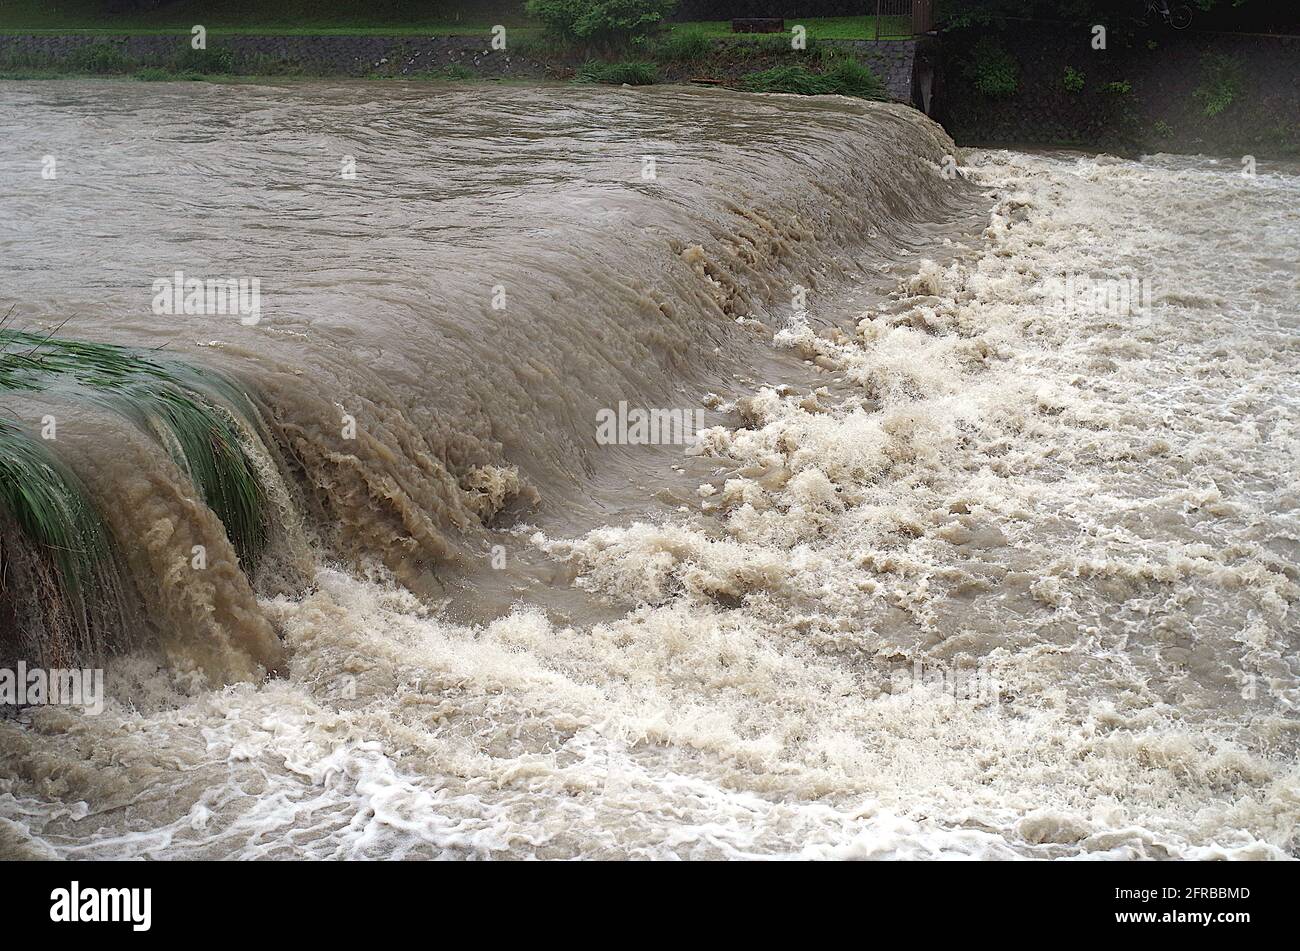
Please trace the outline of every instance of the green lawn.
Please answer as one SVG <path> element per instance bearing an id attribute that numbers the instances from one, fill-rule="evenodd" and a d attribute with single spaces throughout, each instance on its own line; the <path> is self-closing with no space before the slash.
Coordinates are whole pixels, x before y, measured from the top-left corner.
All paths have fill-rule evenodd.
<path id="1" fill-rule="evenodd" d="M 849 39 L 875 39 L 876 19 L 873 15 L 852 17 L 803 18 L 785 18 L 786 36 L 794 25 L 805 25 L 809 38 L 830 40 Z M 673 32 L 697 31 L 712 37 L 731 37 L 742 39 L 764 36 L 764 34 L 732 34 L 730 21 L 702 21 L 672 24 Z M 881 38 L 911 37 L 911 17 L 881 17 Z"/>
<path id="2" fill-rule="evenodd" d="M 505 25 L 515 37 L 540 35 L 540 29 L 522 13 L 522 0 L 499 3 L 495 12 L 478 2 L 471 12 L 458 13 L 455 1 L 434 4 L 424 0 L 277 0 L 270 12 L 266 0 L 178 0 L 155 12 L 110 16 L 103 13 L 103 0 L 0 0 L 0 32 L 163 33 L 188 33 L 193 25 L 202 24 L 211 34 L 250 33 L 277 35 L 488 35 L 495 24 Z M 804 25 L 812 39 L 874 39 L 876 21 L 874 16 L 851 17 L 787 19 L 785 26 Z M 696 31 L 711 37 L 732 37 L 746 41 L 763 35 L 732 35 L 729 20 L 673 24 L 673 32 Z M 911 31 L 907 17 L 884 18 L 883 37 L 906 35 Z M 444 12 L 439 16 L 428 15 L 432 5 Z"/>
<path id="3" fill-rule="evenodd" d="M 193 25 L 203 25 L 212 33 L 341 34 L 420 34 L 437 35 L 489 33 L 495 23 L 518 28 L 532 25 L 522 13 L 522 1 L 501 4 L 496 16 L 484 11 L 481 2 L 473 12 L 456 13 L 456 3 L 431 3 L 425 0 L 281 0 L 269 5 L 265 0 L 178 0 L 154 12 L 117 15 L 103 13 L 103 0 L 0 0 L 0 32 L 188 33 Z M 441 15 L 432 16 L 430 8 L 436 6 Z"/>

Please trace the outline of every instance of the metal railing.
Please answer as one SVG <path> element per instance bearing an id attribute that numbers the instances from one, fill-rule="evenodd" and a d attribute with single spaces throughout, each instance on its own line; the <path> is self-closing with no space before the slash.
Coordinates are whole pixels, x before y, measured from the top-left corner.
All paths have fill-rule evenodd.
<path id="1" fill-rule="evenodd" d="M 905 38 L 929 32 L 934 29 L 934 0 L 876 0 L 875 11 L 875 30 L 877 39 L 890 39 Z"/>

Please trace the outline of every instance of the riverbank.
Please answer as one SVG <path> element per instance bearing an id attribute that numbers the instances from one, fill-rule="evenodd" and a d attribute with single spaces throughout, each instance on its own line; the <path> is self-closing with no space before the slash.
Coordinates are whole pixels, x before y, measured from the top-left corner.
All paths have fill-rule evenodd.
<path id="1" fill-rule="evenodd" d="M 535 82 L 579 79 L 613 84 L 698 83 L 761 91 L 802 93 L 839 92 L 908 103 L 936 117 L 962 146 L 1070 147 L 1130 154 L 1165 152 L 1292 158 L 1300 154 L 1300 38 L 1138 28 L 1122 22 L 1108 29 L 1105 49 L 1093 49 L 1092 30 L 1078 24 L 1017 22 L 1000 30 L 956 31 L 933 37 L 879 41 L 847 38 L 869 31 L 868 18 L 809 19 L 807 49 L 791 49 L 790 35 L 726 36 L 716 23 L 680 24 L 634 50 L 603 50 L 558 43 L 524 20 L 495 38 L 487 23 L 440 24 L 446 33 L 418 33 L 408 24 L 383 33 L 373 26 L 345 32 L 304 32 L 303 28 L 233 33 L 213 27 L 202 50 L 191 49 L 190 32 L 168 29 L 103 32 L 0 32 L 0 79 L 29 79 L 116 75 L 148 80 L 237 78 L 356 77 L 425 81 L 476 80 Z M 847 59 L 875 75 L 845 84 L 825 78 Z"/>
<path id="2" fill-rule="evenodd" d="M 912 103 L 915 42 L 809 38 L 805 49 L 793 50 L 789 34 L 737 38 L 712 36 L 704 32 L 674 31 L 635 53 L 618 53 L 556 43 L 527 31 L 521 38 L 507 29 L 503 46 L 488 32 L 472 35 L 383 35 L 231 34 L 208 37 L 205 50 L 191 49 L 189 33 L 126 33 L 114 35 L 79 33 L 0 34 L 0 77 L 14 79 L 60 78 L 66 76 L 132 76 L 146 80 L 298 76 L 392 78 L 435 80 L 562 80 L 578 78 L 630 85 L 695 82 L 748 89 L 774 69 L 764 91 L 850 91 L 818 88 L 809 78 L 831 74 L 846 58 L 866 68 L 879 79 L 883 90 L 864 98 L 887 98 Z"/>

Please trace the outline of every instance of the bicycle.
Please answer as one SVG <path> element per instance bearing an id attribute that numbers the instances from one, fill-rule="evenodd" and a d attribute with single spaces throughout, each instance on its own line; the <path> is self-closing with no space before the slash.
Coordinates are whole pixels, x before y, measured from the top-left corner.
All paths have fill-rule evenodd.
<path id="1" fill-rule="evenodd" d="M 1142 20 L 1143 24 L 1150 24 L 1155 17 L 1165 21 L 1170 27 L 1176 30 L 1186 29 L 1192 21 L 1192 11 L 1187 5 L 1183 4 L 1170 5 L 1166 0 L 1147 0 Z"/>

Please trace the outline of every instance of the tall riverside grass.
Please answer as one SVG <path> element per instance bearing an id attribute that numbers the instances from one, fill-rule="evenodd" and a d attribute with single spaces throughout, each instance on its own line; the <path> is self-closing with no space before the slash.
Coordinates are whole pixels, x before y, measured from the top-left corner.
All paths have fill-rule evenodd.
<path id="1" fill-rule="evenodd" d="M 888 90 L 871 68 L 849 57 L 833 57 L 821 72 L 814 72 L 801 65 L 784 65 L 746 75 L 741 81 L 741 88 L 751 91 L 789 93 L 808 95 L 838 94 L 873 100 L 888 100 Z"/>
<path id="2" fill-rule="evenodd" d="M 109 409 L 158 441 L 190 479 L 222 523 L 247 572 L 252 570 L 266 543 L 265 492 L 257 476 L 257 467 L 246 446 L 249 432 L 262 436 L 258 416 L 249 398 L 235 383 L 218 373 L 159 356 L 155 352 L 0 329 L 0 395 L 7 391 L 52 392 Z M 25 479 L 16 485 L 0 485 L 0 501 L 27 490 Z M 50 518 L 63 518 L 58 507 L 46 508 Z M 9 474 L 11 478 L 34 474 L 28 469 Z M 27 438 L 20 433 L 9 437 L 11 441 Z"/>
<path id="3" fill-rule="evenodd" d="M 611 63 L 588 61 L 577 70 L 575 80 L 581 83 L 597 83 L 615 85 L 653 85 L 657 80 L 657 68 L 653 63 L 645 62 L 623 61 Z"/>
<path id="4" fill-rule="evenodd" d="M 0 419 L 0 663 L 25 658 L 46 667 L 69 667 L 74 660 L 100 654 L 105 629 L 120 620 L 122 607 L 119 582 L 108 533 L 78 478 L 38 439 L 34 439 L 6 421 Z"/>

